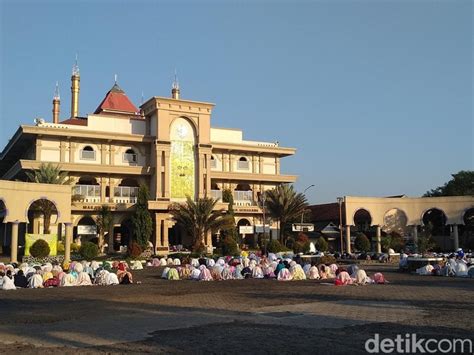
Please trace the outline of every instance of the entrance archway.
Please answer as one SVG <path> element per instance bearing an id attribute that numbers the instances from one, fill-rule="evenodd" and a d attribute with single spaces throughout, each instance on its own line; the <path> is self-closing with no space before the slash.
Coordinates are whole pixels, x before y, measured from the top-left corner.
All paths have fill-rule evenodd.
<path id="1" fill-rule="evenodd" d="M 74 239 L 77 244 L 79 238 L 81 244 L 86 241 L 90 241 L 98 244 L 97 231 L 97 226 L 95 221 L 91 216 L 86 216 L 81 218 L 78 222 L 76 227 L 74 227 Z"/>
<path id="2" fill-rule="evenodd" d="M 49 234 L 53 232 L 51 227 L 55 225 L 56 233 L 58 233 L 56 224 L 58 219 L 58 211 L 55 204 L 51 201 L 45 198 L 41 198 L 32 202 L 29 207 L 27 212 L 29 224 L 28 225 L 28 233 L 39 234 Z"/>
<path id="3" fill-rule="evenodd" d="M 369 211 L 365 209 L 360 209 L 355 212 L 353 219 L 356 230 L 360 232 L 365 232 L 369 231 L 371 226 L 372 220 L 372 218 Z"/>
<path id="4" fill-rule="evenodd" d="M 238 221 L 237 226 L 237 232 L 242 243 L 249 245 L 253 247 L 257 244 L 256 235 L 254 232 L 250 233 L 240 233 L 240 227 L 246 227 L 251 226 L 251 222 L 247 219 L 246 218 L 242 218 Z"/>
<path id="5" fill-rule="evenodd" d="M 133 221 L 129 218 L 127 218 L 122 221 L 120 226 L 114 227 L 114 250 L 118 250 L 122 247 L 126 246 L 128 247 L 132 241 L 133 237 Z"/>
<path id="6" fill-rule="evenodd" d="M 441 209 L 433 208 L 428 210 L 423 214 L 422 219 L 424 226 L 431 229 L 431 234 L 434 236 L 448 236 L 449 232 L 446 224 L 447 218 L 445 214 Z"/>

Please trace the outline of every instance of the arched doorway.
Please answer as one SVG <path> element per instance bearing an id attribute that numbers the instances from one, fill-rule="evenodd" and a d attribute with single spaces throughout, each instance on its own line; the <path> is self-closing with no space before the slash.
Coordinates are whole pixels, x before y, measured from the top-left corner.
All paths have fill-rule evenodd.
<path id="1" fill-rule="evenodd" d="M 114 227 L 114 250 L 118 251 L 122 247 L 129 246 L 133 239 L 133 223 L 130 218 L 126 218 L 121 222 L 120 226 Z"/>
<path id="2" fill-rule="evenodd" d="M 250 221 L 246 218 L 242 218 L 238 221 L 237 226 L 237 232 L 239 236 L 240 242 L 241 240 L 243 244 L 246 244 L 250 246 L 255 247 L 258 242 L 256 233 L 254 232 L 253 228 L 244 228 L 246 227 L 250 227 L 252 226 Z M 247 229 L 248 229 L 247 233 L 241 233 L 241 229 L 242 228 L 239 227 L 244 227 L 242 230 Z"/>
<path id="3" fill-rule="evenodd" d="M 100 193 L 101 193 L 99 184 L 95 178 L 90 176 L 84 176 L 79 179 L 77 183 L 73 188 L 73 199 L 76 200 L 88 202 L 100 202 Z"/>
<path id="4" fill-rule="evenodd" d="M 80 219 L 77 224 L 73 231 L 74 237 L 74 241 L 77 245 L 87 241 L 90 241 L 98 244 L 97 230 L 97 226 L 95 220 L 89 216 L 85 216 Z"/>
<path id="5" fill-rule="evenodd" d="M 55 204 L 51 201 L 47 199 L 44 198 L 33 201 L 30 205 L 27 212 L 29 224 L 28 223 L 27 233 L 38 234 L 58 234 L 57 225 L 56 225 L 58 217 L 58 211 Z"/>
<path id="6" fill-rule="evenodd" d="M 355 212 L 353 219 L 356 231 L 361 232 L 367 232 L 370 230 L 372 219 L 370 214 L 368 210 L 364 209 L 360 209 Z"/>
<path id="7" fill-rule="evenodd" d="M 422 217 L 424 233 L 427 235 L 431 235 L 433 239 L 436 244 L 436 249 L 447 250 L 452 249 L 452 244 L 449 227 L 446 224 L 447 218 L 445 214 L 441 209 L 433 208 L 428 210 L 424 213 Z"/>
<path id="8" fill-rule="evenodd" d="M 464 225 L 460 226 L 460 230 L 461 240 L 460 246 L 466 249 L 474 250 L 474 208 L 469 208 L 471 209 L 466 210 L 463 216 Z"/>
<path id="9" fill-rule="evenodd" d="M 7 234 L 8 230 L 7 231 L 8 224 L 4 222 L 6 216 L 7 210 L 3 200 L 0 200 L 0 246 L 1 250 L 0 251 L 0 255 L 7 255 L 7 251 L 9 254 L 9 249 L 8 247 L 9 243 L 8 238 L 9 234 Z"/>

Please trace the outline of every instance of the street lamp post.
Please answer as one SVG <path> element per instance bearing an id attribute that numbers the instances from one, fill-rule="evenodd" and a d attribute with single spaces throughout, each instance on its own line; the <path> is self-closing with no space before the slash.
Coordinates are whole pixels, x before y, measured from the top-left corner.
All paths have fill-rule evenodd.
<path id="1" fill-rule="evenodd" d="M 343 241 L 342 222 L 342 204 L 343 198 L 341 197 L 337 197 L 337 199 L 339 206 L 339 220 L 340 238 L 341 256 L 342 258 L 343 250 Z"/>
<path id="2" fill-rule="evenodd" d="M 301 220 L 300 227 L 303 228 L 302 226 L 304 218 L 304 214 L 306 210 L 304 209 L 303 209 L 301 217 Z M 313 187 L 316 187 L 314 186 L 316 185 L 312 184 L 306 188 L 303 192 L 303 196 L 307 190 Z"/>

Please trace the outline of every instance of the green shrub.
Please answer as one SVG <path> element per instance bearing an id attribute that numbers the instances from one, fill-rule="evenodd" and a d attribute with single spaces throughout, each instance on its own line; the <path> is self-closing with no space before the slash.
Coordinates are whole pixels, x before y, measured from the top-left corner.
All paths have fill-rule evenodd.
<path id="1" fill-rule="evenodd" d="M 79 245 L 75 243 L 71 243 L 71 252 L 74 253 L 79 253 L 80 249 L 80 245 Z"/>
<path id="2" fill-rule="evenodd" d="M 293 250 L 295 254 L 300 253 L 308 253 L 310 249 L 310 243 L 309 239 L 307 235 L 303 233 L 299 233 L 297 238 L 293 245 Z"/>
<path id="3" fill-rule="evenodd" d="M 239 249 L 237 243 L 232 237 L 228 236 L 222 242 L 221 248 L 222 250 L 222 254 L 225 255 L 229 255 L 231 256 L 240 254 L 239 253 Z"/>
<path id="4" fill-rule="evenodd" d="M 272 253 L 276 253 L 284 251 L 287 248 L 284 248 L 278 240 L 270 240 L 267 246 L 267 251 Z"/>
<path id="5" fill-rule="evenodd" d="M 46 241 L 42 239 L 39 239 L 34 242 L 30 248 L 30 252 L 31 256 L 39 258 L 43 258 L 49 256 L 50 251 L 50 247 Z"/>
<path id="6" fill-rule="evenodd" d="M 64 254 L 65 250 L 65 246 L 63 242 L 58 242 L 57 245 L 57 250 L 58 254 Z"/>
<path id="7" fill-rule="evenodd" d="M 357 250 L 362 252 L 366 252 L 370 251 L 371 247 L 371 245 L 369 239 L 363 234 L 359 234 L 356 238 L 354 243 L 355 247 Z"/>
<path id="8" fill-rule="evenodd" d="M 83 258 L 87 260 L 91 260 L 97 257 L 99 250 L 98 246 L 94 243 L 90 242 L 83 242 L 79 250 L 79 252 Z"/>
<path id="9" fill-rule="evenodd" d="M 325 238 L 324 237 L 321 237 L 317 238 L 314 244 L 315 244 L 316 251 L 317 250 L 322 252 L 326 252 L 328 249 L 328 244 Z"/>
<path id="10" fill-rule="evenodd" d="M 141 247 L 138 243 L 134 242 L 130 245 L 130 246 L 128 250 L 129 255 L 133 258 L 135 258 L 139 257 L 142 253 L 142 251 L 143 251 Z"/>

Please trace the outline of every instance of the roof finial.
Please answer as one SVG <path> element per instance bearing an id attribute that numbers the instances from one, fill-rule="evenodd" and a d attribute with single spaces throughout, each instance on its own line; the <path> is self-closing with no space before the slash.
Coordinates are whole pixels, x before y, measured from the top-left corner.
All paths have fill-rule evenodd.
<path id="1" fill-rule="evenodd" d="M 117 84 L 118 76 L 116 73 L 114 76 L 115 84 Z"/>
<path id="2" fill-rule="evenodd" d="M 78 60 L 78 54 L 76 53 L 75 59 L 75 63 L 72 70 L 72 75 L 74 76 L 78 76 L 80 75 L 79 71 Z"/>
<path id="3" fill-rule="evenodd" d="M 176 89 L 179 90 L 179 84 L 177 76 L 177 71 L 175 68 L 174 79 L 172 86 L 172 89 Z"/>
<path id="4" fill-rule="evenodd" d="M 60 100 L 60 96 L 59 87 L 58 81 L 57 80 L 55 88 L 54 95 L 53 99 L 56 100 Z"/>

